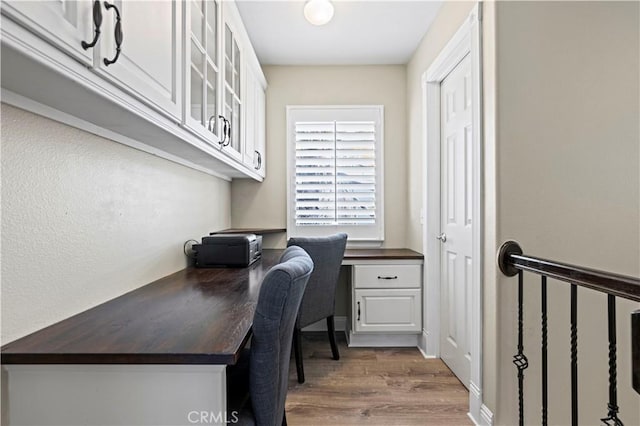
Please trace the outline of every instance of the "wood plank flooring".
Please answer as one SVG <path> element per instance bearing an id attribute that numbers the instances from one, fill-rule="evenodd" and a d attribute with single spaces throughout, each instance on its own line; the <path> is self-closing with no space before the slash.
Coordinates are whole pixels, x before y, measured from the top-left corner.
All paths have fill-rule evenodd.
<path id="1" fill-rule="evenodd" d="M 416 348 L 348 348 L 343 333 L 337 333 L 341 358 L 338 362 L 332 359 L 328 339 L 325 333 L 315 332 L 303 334 L 303 347 L 306 382 L 298 385 L 293 356 L 291 361 L 289 387 L 286 406 L 287 419 L 290 426 L 305 425 L 452 425 L 472 425 L 468 416 L 468 392 L 440 359 L 424 359 Z"/>

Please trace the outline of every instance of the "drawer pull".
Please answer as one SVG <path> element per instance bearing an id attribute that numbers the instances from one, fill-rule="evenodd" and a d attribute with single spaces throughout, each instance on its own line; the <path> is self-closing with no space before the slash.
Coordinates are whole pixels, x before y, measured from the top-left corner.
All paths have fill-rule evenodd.
<path id="1" fill-rule="evenodd" d="M 383 280 L 391 280 L 398 279 L 398 276 L 379 276 L 376 278 Z"/>
<path id="2" fill-rule="evenodd" d="M 360 321 L 361 312 L 360 309 L 360 301 L 358 301 L 357 304 L 357 321 Z"/>

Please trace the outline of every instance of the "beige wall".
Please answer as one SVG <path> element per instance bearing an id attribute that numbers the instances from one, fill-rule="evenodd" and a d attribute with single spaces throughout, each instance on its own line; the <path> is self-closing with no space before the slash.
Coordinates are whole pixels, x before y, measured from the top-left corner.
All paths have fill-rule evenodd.
<path id="1" fill-rule="evenodd" d="M 231 185 L 232 211 L 232 227 L 286 227 L 286 105 L 354 105 L 379 104 L 384 105 L 385 122 L 384 141 L 385 171 L 385 247 L 402 247 L 406 246 L 405 233 L 405 210 L 408 187 L 406 171 L 407 160 L 406 137 L 406 66 L 393 66 L 265 66 L 264 71 L 268 82 L 267 99 L 267 176 L 263 183 L 247 180 L 234 180 Z M 285 246 L 285 234 L 265 241 L 265 246 Z"/>
<path id="2" fill-rule="evenodd" d="M 520 242 L 526 253 L 635 276 L 640 275 L 640 136 L 638 124 L 640 113 L 640 32 L 640 5 L 636 2 L 498 2 L 497 7 L 497 85 L 496 158 L 497 198 L 497 241 L 514 239 Z M 597 424 L 606 413 L 607 373 L 606 297 L 582 289 L 579 293 L 579 366 L 580 424 Z M 549 291 L 550 341 L 550 412 L 552 424 L 569 424 L 569 286 L 551 281 Z M 498 377 L 497 424 L 513 424 L 517 408 L 515 371 L 510 359 L 516 351 L 515 278 L 507 279 L 497 275 L 498 344 L 497 371 L 484 371 Z M 538 423 L 540 414 L 540 380 L 539 376 L 540 320 L 539 279 L 527 274 L 525 298 L 525 349 L 530 361 L 525 380 L 527 423 Z M 629 313 L 639 304 L 618 303 L 618 391 L 624 424 L 640 424 L 640 397 L 631 389 Z"/>
<path id="3" fill-rule="evenodd" d="M 2 103 L 2 237 L 2 342 L 6 343 L 185 267 L 186 263 L 182 248 L 184 241 L 230 225 L 230 183 Z"/>
<path id="4" fill-rule="evenodd" d="M 483 374 L 483 402 L 494 412 L 496 424 L 514 424 L 517 413 L 516 375 L 512 360 L 516 344 L 515 279 L 503 278 L 496 270 L 494 257 L 500 243 L 510 238 L 519 241 L 526 252 L 635 276 L 640 275 L 640 187 L 639 80 L 639 3 L 489 2 L 483 6 L 484 206 L 485 222 Z M 447 2 L 407 66 L 408 135 L 408 180 L 407 245 L 422 251 L 422 227 L 420 220 L 424 189 L 422 185 L 422 92 L 419 78 L 467 16 L 474 3 Z M 606 413 L 607 379 L 606 298 L 588 291 L 579 291 L 579 357 L 581 424 L 596 424 Z M 569 372 L 568 285 L 550 282 L 550 332 L 551 421 L 556 424 L 569 424 Z M 540 341 L 539 279 L 528 276 L 525 300 L 525 350 L 532 364 L 527 371 L 525 398 L 528 423 L 539 423 L 540 405 L 539 353 Z M 630 388 L 630 363 L 629 314 L 638 304 L 619 302 L 618 311 L 619 396 L 624 424 L 640 424 L 638 397 Z"/>

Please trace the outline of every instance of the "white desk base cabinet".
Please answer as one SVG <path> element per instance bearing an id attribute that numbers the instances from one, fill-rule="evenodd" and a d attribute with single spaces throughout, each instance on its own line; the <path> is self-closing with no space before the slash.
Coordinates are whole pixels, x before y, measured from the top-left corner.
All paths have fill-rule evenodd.
<path id="1" fill-rule="evenodd" d="M 417 347 L 422 328 L 422 293 L 423 269 L 421 260 L 382 260 L 362 261 L 352 266 L 351 292 L 351 302 L 347 336 L 349 346 L 410 347 Z"/>

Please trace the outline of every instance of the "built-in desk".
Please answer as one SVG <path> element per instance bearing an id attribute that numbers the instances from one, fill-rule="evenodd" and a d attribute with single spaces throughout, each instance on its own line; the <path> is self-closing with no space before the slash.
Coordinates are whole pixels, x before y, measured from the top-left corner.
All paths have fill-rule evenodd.
<path id="1" fill-rule="evenodd" d="M 204 412 L 224 425 L 226 404 L 226 385 L 225 366 L 236 362 L 250 335 L 251 325 L 262 278 L 280 257 L 282 250 L 264 250 L 262 260 L 247 268 L 185 269 L 8 344 L 2 347 L 1 361 L 8 378 L 3 384 L 3 392 L 8 392 L 7 404 L 8 424 L 49 425 L 173 425 L 190 424 Z M 386 259 L 422 259 L 422 255 L 410 251 L 391 249 L 383 250 L 346 250 L 344 264 L 353 264 Z"/>
<path id="2" fill-rule="evenodd" d="M 249 335 L 256 301 L 263 276 L 278 260 L 282 250 L 264 250 L 263 259 L 247 268 L 188 268 L 175 273 L 4 346 L 1 355 L 2 364 L 234 364 Z"/>

